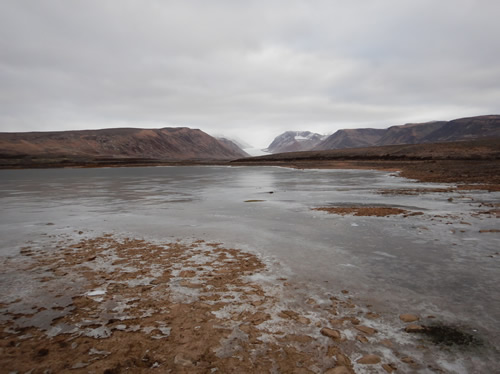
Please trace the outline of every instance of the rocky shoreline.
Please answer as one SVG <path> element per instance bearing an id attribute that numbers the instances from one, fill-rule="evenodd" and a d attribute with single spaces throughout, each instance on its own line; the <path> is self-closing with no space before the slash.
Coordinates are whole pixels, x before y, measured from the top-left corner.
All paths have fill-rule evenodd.
<path id="1" fill-rule="evenodd" d="M 337 290 L 333 284 L 315 295 L 301 294 L 302 285 L 294 283 L 271 269 L 256 255 L 202 240 L 187 242 L 152 243 L 142 240 L 105 235 L 76 241 L 60 241 L 55 248 L 44 249 L 32 244 L 21 249 L 22 259 L 1 264 L 36 282 L 35 299 L 4 297 L 1 304 L 0 363 L 5 372 L 28 373 L 79 373 L 164 372 L 187 373 L 243 372 L 322 373 L 337 374 L 363 372 L 408 372 L 421 369 L 439 373 L 447 372 L 426 358 L 436 348 L 431 341 L 416 336 L 429 331 L 435 317 L 409 314 L 384 316 L 371 310 L 370 306 L 358 306 L 348 290 Z"/>

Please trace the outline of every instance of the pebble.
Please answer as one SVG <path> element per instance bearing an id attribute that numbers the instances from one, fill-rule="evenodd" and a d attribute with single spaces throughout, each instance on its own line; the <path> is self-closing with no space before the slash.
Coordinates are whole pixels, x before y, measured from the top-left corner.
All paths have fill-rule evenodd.
<path id="1" fill-rule="evenodd" d="M 308 318 L 304 317 L 302 317 L 302 316 L 298 318 L 297 321 L 302 324 L 306 324 L 306 325 L 310 323 L 310 320 Z"/>
<path id="2" fill-rule="evenodd" d="M 329 321 L 331 325 L 336 326 L 342 326 L 344 324 L 345 320 L 346 319 L 332 319 Z"/>
<path id="3" fill-rule="evenodd" d="M 369 342 L 367 338 L 363 335 L 358 335 L 356 336 L 356 340 L 357 340 L 362 343 L 367 343 Z"/>
<path id="4" fill-rule="evenodd" d="M 401 321 L 408 323 L 418 321 L 419 319 L 419 317 L 413 314 L 401 314 L 399 317 Z"/>
<path id="5" fill-rule="evenodd" d="M 368 365 L 375 364 L 379 363 L 381 361 L 380 357 L 377 356 L 372 354 L 368 354 L 370 355 L 366 355 L 357 360 L 357 363 L 362 364 Z"/>
<path id="6" fill-rule="evenodd" d="M 382 367 L 387 373 L 392 373 L 392 372 L 397 370 L 397 369 L 396 365 L 395 365 L 391 363 L 392 364 L 383 364 Z"/>
<path id="7" fill-rule="evenodd" d="M 345 355 L 341 353 L 336 353 L 336 358 L 337 362 L 340 366 L 344 366 L 348 367 L 351 366 L 351 362 L 349 358 Z"/>
<path id="8" fill-rule="evenodd" d="M 320 330 L 320 333 L 325 336 L 329 337 L 335 340 L 341 340 L 341 335 L 339 331 L 337 330 L 335 330 L 325 327 Z"/>
<path id="9" fill-rule="evenodd" d="M 412 324 L 413 325 L 409 325 L 405 328 L 405 332 L 410 333 L 417 333 L 426 331 L 424 326 Z"/>
<path id="10" fill-rule="evenodd" d="M 366 326 L 360 325 L 362 326 L 356 326 L 355 328 L 360 331 L 368 335 L 372 335 L 378 332 L 377 331 L 377 330 L 373 328 Z"/>
<path id="11" fill-rule="evenodd" d="M 411 357 L 405 357 L 400 360 L 405 363 L 411 364 L 415 362 Z"/>
<path id="12" fill-rule="evenodd" d="M 327 374 L 351 374 L 351 373 L 347 367 L 343 366 L 337 366 L 337 367 L 330 369 L 329 369 L 324 373 Z"/>

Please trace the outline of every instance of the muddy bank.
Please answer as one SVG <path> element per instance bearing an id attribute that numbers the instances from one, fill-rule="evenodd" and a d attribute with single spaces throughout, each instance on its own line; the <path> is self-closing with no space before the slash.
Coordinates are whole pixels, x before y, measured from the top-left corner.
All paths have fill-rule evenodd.
<path id="1" fill-rule="evenodd" d="M 409 214 L 413 215 L 418 214 L 424 214 L 419 212 L 412 213 L 406 210 L 398 208 L 392 207 L 375 207 L 353 206 L 349 206 L 347 207 L 324 207 L 314 208 L 311 210 L 319 211 L 323 211 L 331 214 L 344 215 L 351 215 L 368 217 L 371 216 L 380 217 L 384 217 L 392 215 L 403 215 L 407 216 Z"/>
<path id="2" fill-rule="evenodd" d="M 366 369 L 370 372 L 408 372 L 417 369 L 446 372 L 428 357 L 436 347 L 433 343 L 416 337 L 409 324 L 435 320 L 434 316 L 383 316 L 357 304 L 347 290 L 338 291 L 333 285 L 331 292 L 319 296 L 296 295 L 301 284 L 294 284 L 272 271 L 255 255 L 221 245 L 202 241 L 160 244 L 134 239 L 118 239 L 111 236 L 103 236 L 74 243 L 60 242 L 54 251 L 27 245 L 21 249 L 22 259 L 2 263 L 2 269 L 16 270 L 18 276 L 36 281 L 36 286 L 32 291 L 35 297 L 6 294 L 1 299 L 0 364 L 5 372 L 56 373 L 64 372 L 85 373 L 155 372 L 198 373 L 229 372 L 334 373 L 351 373 Z"/>

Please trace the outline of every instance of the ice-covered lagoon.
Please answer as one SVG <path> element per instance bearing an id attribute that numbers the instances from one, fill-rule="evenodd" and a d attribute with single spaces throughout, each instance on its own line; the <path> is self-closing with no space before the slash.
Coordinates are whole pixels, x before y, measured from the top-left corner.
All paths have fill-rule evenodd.
<path id="1" fill-rule="evenodd" d="M 369 304 L 391 325 L 400 313 L 414 313 L 424 316 L 434 315 L 441 321 L 461 327 L 475 334 L 485 343 L 488 354 L 464 351 L 442 367 L 457 370 L 478 358 L 472 367 L 486 361 L 483 371 L 499 359 L 496 345 L 500 345 L 500 237 L 499 233 L 479 231 L 498 229 L 498 219 L 481 213 L 492 209 L 487 204 L 499 204 L 500 193 L 479 191 L 422 193 L 415 195 L 381 194 L 382 190 L 405 189 L 446 188 L 450 185 L 416 183 L 388 173 L 363 170 L 298 170 L 270 167 L 190 167 L 24 170 L 0 171 L 0 227 L 2 259 L 20 256 L 20 248 L 29 242 L 46 247 L 61 237 L 74 236 L 75 240 L 107 233 L 156 241 L 201 239 L 259 254 L 271 266 L 292 282 L 301 285 L 299 292 L 315 295 L 326 291 L 335 294 L 348 289 L 356 304 Z M 379 217 L 336 216 L 310 209 L 330 205 L 369 205 L 398 207 L 425 214 L 405 218 L 401 216 Z M 0 277 L 4 291 L 22 293 L 19 282 L 12 282 L 13 274 L 6 272 Z"/>

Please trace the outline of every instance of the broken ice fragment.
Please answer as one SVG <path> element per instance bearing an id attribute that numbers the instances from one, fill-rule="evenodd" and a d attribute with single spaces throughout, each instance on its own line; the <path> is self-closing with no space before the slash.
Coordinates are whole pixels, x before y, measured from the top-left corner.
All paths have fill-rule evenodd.
<path id="1" fill-rule="evenodd" d="M 106 294 L 106 290 L 97 289 L 92 291 L 87 292 L 87 296 L 97 296 L 104 295 Z"/>

